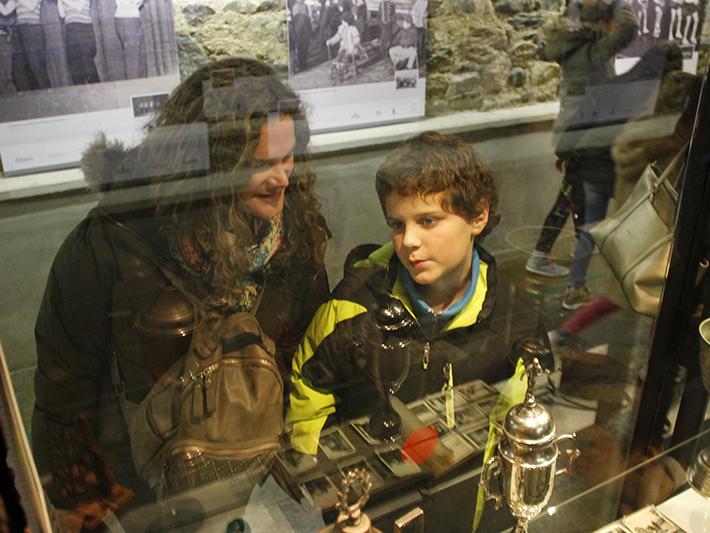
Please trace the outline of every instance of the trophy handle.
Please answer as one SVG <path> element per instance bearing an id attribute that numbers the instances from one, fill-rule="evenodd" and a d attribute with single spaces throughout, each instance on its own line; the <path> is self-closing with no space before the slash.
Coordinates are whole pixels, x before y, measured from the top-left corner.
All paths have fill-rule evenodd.
<path id="1" fill-rule="evenodd" d="M 572 433 L 573 434 L 564 434 L 559 436 L 555 441 L 559 451 L 560 444 L 566 442 L 567 444 L 564 450 L 564 453 L 566 457 L 566 466 L 563 468 L 557 471 L 556 475 L 564 474 L 569 472 L 573 463 L 581 454 L 579 450 L 576 446 L 576 434 Z"/>
<path id="2" fill-rule="evenodd" d="M 502 496 L 500 490 L 500 477 L 502 468 L 501 459 L 499 456 L 495 455 L 485 463 L 481 474 L 480 483 L 484 490 L 486 495 L 486 499 L 493 499 L 495 502 L 495 509 L 497 510 L 501 507 L 502 501 Z M 492 480 L 497 478 L 496 490 L 493 489 Z"/>

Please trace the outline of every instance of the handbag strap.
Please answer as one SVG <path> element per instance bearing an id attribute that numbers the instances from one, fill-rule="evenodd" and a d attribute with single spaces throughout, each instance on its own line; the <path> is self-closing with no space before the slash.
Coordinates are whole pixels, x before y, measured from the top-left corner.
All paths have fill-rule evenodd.
<path id="1" fill-rule="evenodd" d="M 677 186 L 685 161 L 685 158 L 687 154 L 688 143 L 686 143 L 676 154 L 660 175 L 656 181 L 652 186 L 651 192 L 654 193 L 665 181 L 669 185 L 669 189 L 673 193 L 676 200 L 678 195 Z"/>

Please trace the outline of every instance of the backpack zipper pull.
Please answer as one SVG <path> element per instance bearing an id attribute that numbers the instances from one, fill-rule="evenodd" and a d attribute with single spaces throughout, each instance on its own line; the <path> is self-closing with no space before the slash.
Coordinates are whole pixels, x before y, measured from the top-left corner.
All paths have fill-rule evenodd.
<path id="1" fill-rule="evenodd" d="M 214 388 L 211 374 L 212 372 L 205 371 L 203 374 L 203 380 L 202 382 L 204 398 L 204 411 L 205 417 L 211 416 L 214 412 L 216 408 L 216 400 L 215 396 L 216 392 Z"/>
<path id="2" fill-rule="evenodd" d="M 192 415 L 196 420 L 200 420 L 203 418 L 205 398 L 204 400 L 203 376 L 200 372 L 197 374 L 192 376 L 191 378 L 194 383 L 194 391 L 192 395 Z"/>
<path id="3" fill-rule="evenodd" d="M 430 355 L 429 357 L 430 349 L 430 343 L 431 342 L 427 341 L 424 346 L 424 350 L 422 360 L 422 367 L 424 370 L 428 370 L 430 361 Z"/>

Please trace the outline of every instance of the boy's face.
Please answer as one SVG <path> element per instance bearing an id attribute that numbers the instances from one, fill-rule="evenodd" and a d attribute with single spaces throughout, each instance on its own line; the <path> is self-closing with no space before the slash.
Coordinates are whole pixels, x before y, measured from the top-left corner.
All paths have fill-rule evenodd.
<path id="1" fill-rule="evenodd" d="M 414 196 L 402 196 L 393 191 L 385 197 L 385 210 L 387 222 L 392 229 L 392 239 L 397 256 L 417 284 L 421 286 L 421 293 L 431 306 L 431 301 L 440 301 L 442 297 L 457 296 L 464 290 L 469 280 L 474 240 L 486 226 L 488 219 L 487 206 L 476 219 L 469 221 L 457 214 L 444 210 L 441 203 L 443 193 L 432 194 L 422 198 Z"/>

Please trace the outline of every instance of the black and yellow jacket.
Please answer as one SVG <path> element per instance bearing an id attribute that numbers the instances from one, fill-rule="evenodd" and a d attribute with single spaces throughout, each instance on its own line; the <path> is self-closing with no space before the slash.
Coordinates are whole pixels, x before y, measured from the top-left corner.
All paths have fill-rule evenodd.
<path id="1" fill-rule="evenodd" d="M 333 415 L 339 421 L 370 414 L 378 397 L 368 360 L 373 348 L 379 345 L 383 334 L 375 324 L 374 311 L 385 298 L 399 299 L 414 319 L 414 313 L 400 274 L 400 263 L 394 253 L 392 243 L 377 248 L 369 245 L 357 247 L 347 257 L 343 279 L 334 290 L 329 301 L 320 306 L 308 328 L 294 358 L 289 412 L 286 420 L 291 426 L 293 447 L 304 453 L 316 454 L 319 435 L 329 416 Z M 460 312 L 435 334 L 427 336 L 418 323 L 412 330 L 409 346 L 410 362 L 407 375 L 396 396 L 405 403 L 442 390 L 444 383 L 444 365 L 449 361 L 452 365 L 455 385 L 478 378 L 488 382 L 496 382 L 511 376 L 512 368 L 498 336 L 486 326 L 494 310 L 496 282 L 495 260 L 484 249 L 477 247 L 481 261 L 480 272 L 473 296 Z"/>

